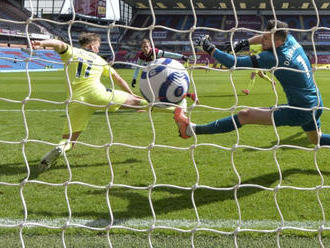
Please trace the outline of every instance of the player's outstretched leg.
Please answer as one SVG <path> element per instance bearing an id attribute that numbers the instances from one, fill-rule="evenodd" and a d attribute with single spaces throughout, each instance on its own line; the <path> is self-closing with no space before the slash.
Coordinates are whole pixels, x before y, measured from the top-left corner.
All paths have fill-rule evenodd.
<path id="1" fill-rule="evenodd" d="M 180 137 L 184 138 L 185 139 L 192 137 L 191 132 L 187 131 L 190 130 L 189 127 L 189 120 L 187 116 L 185 115 L 184 111 L 181 107 L 177 107 L 174 112 L 174 119 L 179 129 L 179 133 Z"/>
<path id="2" fill-rule="evenodd" d="M 42 171 L 49 169 L 51 166 L 55 165 L 58 158 L 62 155 L 64 151 L 67 152 L 72 149 L 73 145 L 72 142 L 68 142 L 68 139 L 64 139 L 60 141 L 59 145 L 43 156 L 40 162 L 39 166 L 39 170 Z M 75 141 L 77 139 L 79 135 L 78 134 L 77 138 L 75 134 L 73 137 Z"/>

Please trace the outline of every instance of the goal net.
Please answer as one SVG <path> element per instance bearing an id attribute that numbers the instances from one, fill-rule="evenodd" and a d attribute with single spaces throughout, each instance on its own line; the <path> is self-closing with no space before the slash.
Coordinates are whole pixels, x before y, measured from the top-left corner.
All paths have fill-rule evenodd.
<path id="1" fill-rule="evenodd" d="M 120 247 L 118 237 L 141 235 L 141 240 L 127 241 L 126 246 L 175 247 L 187 245 L 197 247 L 220 244 L 226 247 L 244 247 L 258 237 L 269 237 L 258 241 L 271 247 L 291 246 L 286 243 L 286 234 L 301 238 L 307 245 L 329 247 L 330 215 L 328 147 L 307 144 L 300 129 L 279 128 L 274 125 L 266 127 L 255 126 L 237 129 L 233 133 L 208 136 L 194 136 L 188 140 L 182 140 L 178 137 L 172 114 L 151 111 L 154 101 L 146 113 L 124 110 L 117 113 L 97 112 L 73 151 L 66 153 L 57 165 L 42 173 L 36 172 L 39 160 L 45 152 L 57 146 L 60 139 L 62 123 L 68 120 L 71 137 L 72 133 L 68 106 L 73 102 L 67 67 L 56 54 L 46 50 L 31 50 L 31 40 L 61 36 L 67 43 L 76 46 L 78 29 L 101 33 L 110 65 L 117 69 L 129 83 L 133 74 L 132 65 L 148 70 L 154 62 L 143 66 L 137 65 L 135 55 L 142 38 L 150 38 L 152 47 L 187 54 L 191 59 L 188 68 L 192 92 L 198 96 L 202 103 L 190 102 L 186 112 L 192 122 L 203 123 L 236 113 L 243 108 L 251 109 L 271 106 L 276 111 L 285 100 L 281 88 L 274 75 L 275 70 L 288 70 L 276 66 L 269 70 L 262 69 L 273 80 L 271 84 L 260 82 L 252 89 L 257 92 L 246 97 L 241 94 L 241 89 L 246 86 L 253 68 L 224 67 L 194 46 L 194 40 L 201 35 L 208 34 L 220 49 L 227 40 L 233 49 L 235 41 L 258 34 L 263 34 L 264 21 L 278 18 L 274 1 L 263 1 L 269 8 L 268 15 L 259 17 L 261 21 L 256 24 L 250 14 L 245 20 L 238 10 L 243 4 L 232 0 L 230 7 L 221 1 L 215 3 L 219 9 L 209 16 L 203 12 L 204 1 L 178 1 L 174 16 L 159 11 L 165 3 L 149 0 L 138 3 L 149 8 L 131 20 L 131 25 L 116 21 L 93 20 L 76 14 L 74 2 L 70 1 L 72 15 L 63 20 L 38 17 L 35 12 L 37 1 L 29 0 L 30 17 L 24 21 L 18 12 L 17 19 L 0 16 L 0 24 L 24 28 L 23 36 L 28 47 L 24 50 L 0 51 L 0 70 L 5 71 L 6 66 L 16 66 L 11 73 L 0 73 L 6 80 L 0 87 L 0 119 L 1 127 L 0 142 L 1 172 L 0 177 L 1 233 L 14 232 L 22 248 L 31 244 L 31 234 L 36 235 L 55 232 L 64 248 L 74 244 L 69 235 L 81 232 L 86 236 L 85 244 L 92 244 L 88 237 L 104 235 L 103 246 Z M 309 53 L 314 64 L 313 71 L 300 73 L 313 73 L 314 82 L 319 88 L 326 89 L 327 67 L 319 64 L 318 45 L 315 39 L 318 35 L 330 32 L 330 28 L 321 24 L 318 1 L 307 1 L 312 14 L 305 16 L 315 22 L 309 27 L 302 17 L 282 15 L 285 20 L 306 24 L 287 28 L 309 47 Z M 178 236 L 186 241 L 157 240 L 160 234 L 169 237 Z M 50 31 L 36 35 L 35 28 Z M 326 121 L 328 107 L 322 107 Z M 106 87 L 115 88 L 111 79 Z M 113 1 L 106 1 L 114 11 Z M 236 62 L 239 54 L 233 53 Z M 180 20 L 180 25 L 173 24 Z M 66 86 L 69 94 L 65 95 Z"/>

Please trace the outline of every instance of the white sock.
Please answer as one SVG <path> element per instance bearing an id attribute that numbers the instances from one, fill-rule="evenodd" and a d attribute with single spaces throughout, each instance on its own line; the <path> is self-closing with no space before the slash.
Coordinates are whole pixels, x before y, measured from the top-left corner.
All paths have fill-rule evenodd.
<path id="1" fill-rule="evenodd" d="M 59 143 L 58 147 L 60 147 L 61 151 L 61 156 L 65 150 L 65 152 L 66 152 L 70 151 L 72 147 L 72 143 L 70 141 L 69 143 L 67 139 L 62 139 Z"/>
<path id="2" fill-rule="evenodd" d="M 196 125 L 197 124 L 191 123 L 190 122 L 190 126 L 189 124 L 186 130 L 186 135 L 189 136 L 193 136 L 193 132 L 195 131 Z"/>

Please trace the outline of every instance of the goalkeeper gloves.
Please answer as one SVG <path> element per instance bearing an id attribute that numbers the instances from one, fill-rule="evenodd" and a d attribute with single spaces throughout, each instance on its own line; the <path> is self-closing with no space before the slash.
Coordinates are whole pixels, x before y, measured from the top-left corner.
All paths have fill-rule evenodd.
<path id="1" fill-rule="evenodd" d="M 136 79 L 133 79 L 131 83 L 132 87 L 135 88 L 136 83 Z"/>
<path id="2" fill-rule="evenodd" d="M 249 47 L 249 45 L 250 45 L 248 40 L 247 39 L 243 39 L 245 40 L 242 40 L 238 42 L 234 42 L 233 45 L 233 49 L 235 53 L 236 53 L 247 47 Z M 228 53 L 232 51 L 231 48 L 231 43 L 229 42 L 225 42 L 225 45 L 224 50 Z"/>
<path id="3" fill-rule="evenodd" d="M 195 40 L 195 45 L 200 47 L 206 52 L 211 55 L 212 51 L 216 48 L 216 46 L 210 42 L 209 35 L 204 35 L 200 37 Z"/>

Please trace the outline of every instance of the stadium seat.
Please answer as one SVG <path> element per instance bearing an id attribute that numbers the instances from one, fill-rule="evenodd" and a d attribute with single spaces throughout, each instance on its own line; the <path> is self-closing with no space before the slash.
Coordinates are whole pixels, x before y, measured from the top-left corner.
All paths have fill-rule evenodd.
<path id="1" fill-rule="evenodd" d="M 22 52 L 20 48 L 0 48 L 0 71 L 13 70 L 18 70 L 18 71 L 26 69 L 26 64 L 25 59 L 29 58 L 30 54 Z M 51 50 L 38 50 L 34 52 L 31 60 L 28 65 L 29 70 L 34 70 L 57 69 L 63 69 L 63 64 L 53 63 L 56 62 L 61 62 L 59 55 L 55 51 Z"/>

